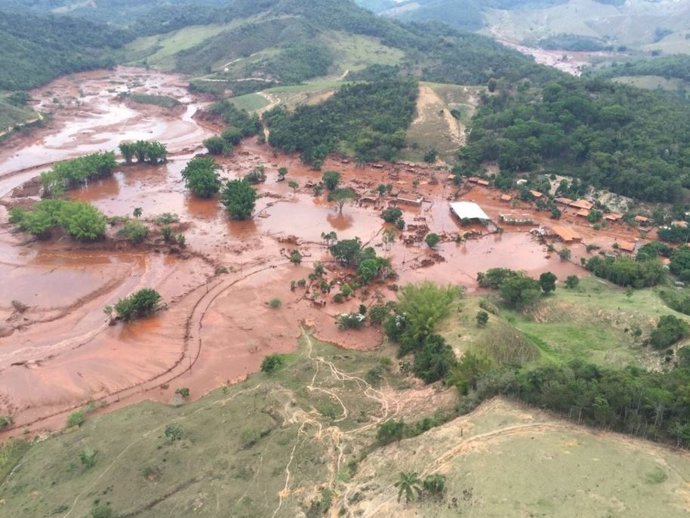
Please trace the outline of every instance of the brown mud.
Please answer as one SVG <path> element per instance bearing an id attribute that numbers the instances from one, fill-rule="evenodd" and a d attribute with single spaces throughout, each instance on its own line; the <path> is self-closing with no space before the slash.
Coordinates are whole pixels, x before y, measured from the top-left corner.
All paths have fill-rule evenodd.
<path id="1" fill-rule="evenodd" d="M 383 163 L 360 167 L 341 157 L 328 158 L 323 169 L 342 171 L 342 183 L 371 198 L 369 203 L 347 205 L 341 214 L 309 186 L 318 183 L 322 174 L 303 165 L 297 157 L 278 153 L 252 139 L 239 146 L 234 155 L 219 160 L 223 178 L 239 178 L 260 164 L 266 167 L 267 181 L 257 187 L 261 195 L 252 221 L 231 222 L 216 200 L 199 200 L 187 194 L 180 173 L 209 132 L 191 116 L 201 103 L 182 88 L 180 77 L 120 67 L 113 72 L 95 72 L 62 78 L 34 93 L 43 109 L 57 105 L 51 126 L 13 140 L 0 151 L 0 202 L 7 204 L 36 199 L 31 186 L 10 193 L 32 179 L 51 162 L 89 152 L 114 149 L 121 140 L 142 138 L 162 140 L 172 153 L 165 166 L 119 166 L 113 176 L 70 193 L 71 198 L 91 202 L 109 216 L 127 216 L 141 206 L 145 222 L 165 212 L 177 213 L 185 229 L 186 252 L 178 255 L 152 245 L 118 251 L 107 247 L 77 246 L 65 238 L 42 243 L 15 232 L 7 220 L 7 211 L 0 204 L 0 279 L 4 285 L 0 311 L 0 414 L 12 414 L 16 424 L 5 436 L 64 427 L 65 415 L 91 402 L 113 408 L 143 399 L 175 402 L 175 389 L 188 386 L 194 399 L 219 386 L 241 380 L 257 370 L 267 353 L 294 351 L 301 322 L 314 327 L 319 338 L 347 348 L 369 350 L 380 346 L 382 335 L 376 327 L 344 333 L 335 326 L 338 314 L 396 296 L 392 283 L 375 285 L 340 305 L 331 301 L 340 284 L 353 276 L 333 264 L 321 234 L 334 231 L 340 239 L 357 237 L 391 260 L 399 275 L 396 284 L 426 280 L 476 289 L 476 274 L 496 265 L 523 270 L 533 275 L 552 270 L 560 277 L 585 272 L 575 264 L 561 260 L 527 232 L 531 227 L 506 227 L 504 233 L 459 240 L 468 230 L 487 235 L 487 227 L 463 227 L 449 213 L 447 201 L 457 196 L 477 201 L 495 220 L 506 208 L 495 190 L 467 185 L 458 192 L 445 173 L 430 166 Z M 102 308 L 144 286 L 158 289 L 169 307 L 157 316 L 134 324 L 110 326 Z M 378 185 L 391 183 L 395 191 L 425 198 L 421 207 L 402 207 L 409 227 L 390 245 L 382 244 L 384 225 L 379 212 L 393 200 L 373 193 Z M 118 102 L 116 94 L 126 88 L 176 97 L 188 108 L 172 111 Z M 291 289 L 291 281 L 307 279 L 316 260 L 326 264 L 328 279 L 336 281 L 331 293 L 320 296 L 327 304 L 315 303 L 305 288 Z M 563 218 L 585 236 L 613 240 L 623 227 L 598 233 L 568 214 Z M 429 250 L 422 238 L 431 230 L 444 238 L 436 250 Z M 279 167 L 288 167 L 288 179 L 300 183 L 296 193 L 276 175 Z M 530 203 L 514 208 L 547 222 L 546 213 L 537 213 Z M 288 254 L 298 248 L 304 257 L 301 265 L 292 265 Z M 282 301 L 278 309 L 268 305 L 273 298 Z"/>

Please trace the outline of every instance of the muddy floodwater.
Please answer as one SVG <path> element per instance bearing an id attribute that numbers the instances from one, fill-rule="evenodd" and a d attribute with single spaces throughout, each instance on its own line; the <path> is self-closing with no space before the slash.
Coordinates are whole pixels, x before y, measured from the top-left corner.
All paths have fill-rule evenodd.
<path id="1" fill-rule="evenodd" d="M 350 348 L 373 349 L 382 341 L 380 330 L 368 327 L 357 332 L 340 332 L 335 325 L 337 314 L 396 296 L 392 286 L 382 284 L 345 304 L 314 304 L 290 284 L 308 278 L 314 261 L 325 262 L 329 278 L 342 281 L 348 278 L 332 261 L 321 235 L 334 231 L 340 239 L 357 237 L 390 260 L 399 274 L 398 284 L 425 280 L 461 284 L 474 291 L 477 272 L 500 266 L 523 270 L 533 275 L 552 270 L 560 277 L 584 272 L 575 264 L 559 260 L 523 228 L 471 239 L 458 239 L 468 230 L 449 214 L 448 199 L 458 190 L 432 168 L 403 164 L 386 164 L 358 167 L 348 161 L 330 158 L 323 168 L 342 171 L 344 184 L 371 198 L 370 203 L 345 205 L 341 215 L 323 195 L 315 196 L 310 185 L 319 181 L 321 174 L 303 166 L 296 157 L 279 154 L 253 140 L 246 141 L 233 155 L 219 160 L 223 179 L 239 178 L 260 164 L 265 166 L 268 180 L 257 187 L 261 195 L 252 221 L 231 222 L 217 200 L 200 200 L 187 194 L 180 173 L 213 130 L 194 118 L 205 102 L 189 94 L 181 77 L 129 68 L 66 76 L 32 93 L 38 108 L 53 114 L 48 126 L 5 142 L 0 149 L 0 278 L 3 296 L 0 300 L 0 415 L 13 415 L 16 424 L 9 434 L 63 427 L 67 414 L 89 403 L 112 408 L 145 398 L 174 402 L 176 388 L 189 387 L 194 398 L 225 384 L 235 382 L 256 371 L 265 355 L 294 349 L 301 325 L 313 326 L 319 338 Z M 92 203 L 109 216 L 128 216 L 139 206 L 147 223 L 162 213 L 177 213 L 186 237 L 186 248 L 174 251 L 158 246 L 116 246 L 105 242 L 81 246 L 63 237 L 41 242 L 15 231 L 8 222 L 6 207 L 18 202 L 17 187 L 24 186 L 57 161 L 97 151 L 115 150 L 121 140 L 156 139 L 168 145 L 169 163 L 159 166 L 119 166 L 112 177 L 68 193 L 71 198 Z M 145 286 L 159 290 L 168 307 L 159 316 L 127 325 L 110 326 L 102 308 Z M 391 201 L 371 194 L 380 183 L 390 183 L 395 190 L 425 197 L 423 205 L 403 207 L 409 229 L 385 246 L 381 237 L 385 228 L 379 212 Z M 180 100 L 180 106 L 171 110 L 121 101 L 117 94 L 127 92 L 167 95 Z M 468 186 L 457 195 L 479 200 L 494 219 L 502 209 L 493 193 Z M 432 251 L 422 241 L 425 231 L 441 233 L 444 241 Z M 277 168 L 285 166 L 300 187 L 294 190 L 277 178 Z M 288 254 L 298 248 L 304 257 L 301 266 L 290 263 Z M 278 310 L 267 303 L 274 298 L 283 302 Z M 22 201 L 32 200 L 24 191 Z"/>

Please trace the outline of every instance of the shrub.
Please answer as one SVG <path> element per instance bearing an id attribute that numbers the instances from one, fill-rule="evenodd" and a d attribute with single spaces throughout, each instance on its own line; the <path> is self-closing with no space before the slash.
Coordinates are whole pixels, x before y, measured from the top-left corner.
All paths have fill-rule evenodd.
<path id="1" fill-rule="evenodd" d="M 190 389 L 186 387 L 181 387 L 177 389 L 176 388 L 175 393 L 180 395 L 182 398 L 187 399 L 190 397 Z"/>
<path id="2" fill-rule="evenodd" d="M 263 165 L 255 167 L 251 172 L 244 176 L 245 181 L 250 184 L 256 184 L 265 182 L 266 178 L 265 169 Z"/>
<path id="3" fill-rule="evenodd" d="M 265 373 L 270 374 L 280 369 L 284 365 L 285 361 L 283 356 L 279 354 L 271 354 L 263 359 L 261 366 L 261 371 Z"/>
<path id="4" fill-rule="evenodd" d="M 282 306 L 282 302 L 281 300 L 277 298 L 273 298 L 269 303 L 269 306 L 274 309 L 278 309 Z"/>
<path id="5" fill-rule="evenodd" d="M 175 424 L 167 424 L 164 430 L 164 435 L 169 442 L 173 442 L 178 441 L 182 439 L 184 435 L 184 433 L 182 429 L 179 425 Z"/>
<path id="6" fill-rule="evenodd" d="M 115 513 L 109 503 L 103 504 L 100 503 L 95 505 L 91 512 L 91 518 L 115 518 Z"/>
<path id="7" fill-rule="evenodd" d="M 338 320 L 338 328 L 342 330 L 353 329 L 361 329 L 364 325 L 366 318 L 364 314 L 358 313 L 344 313 L 339 315 Z"/>
<path id="8" fill-rule="evenodd" d="M 440 241 L 440 237 L 435 233 L 429 233 L 425 238 L 425 242 L 430 248 L 434 248 Z"/>
<path id="9" fill-rule="evenodd" d="M 565 288 L 570 289 L 575 289 L 579 284 L 579 278 L 575 275 L 570 275 L 572 276 L 568 276 L 565 280 Z"/>
<path id="10" fill-rule="evenodd" d="M 90 448 L 86 448 L 81 451 L 79 456 L 81 464 L 86 469 L 90 469 L 94 467 L 96 463 L 96 459 L 97 451 Z"/>
<path id="11" fill-rule="evenodd" d="M 214 155 L 227 155 L 232 153 L 233 149 L 232 145 L 220 136 L 213 136 L 203 141 L 203 145 L 207 148 L 209 154 Z"/>
<path id="12" fill-rule="evenodd" d="M 173 229 L 168 225 L 166 225 L 161 228 L 161 234 L 165 243 L 170 243 L 173 239 Z"/>
<path id="13" fill-rule="evenodd" d="M 13 418 L 10 416 L 0 416 L 0 430 L 2 430 L 10 427 L 13 423 Z"/>
<path id="14" fill-rule="evenodd" d="M 150 316 L 160 309 L 160 302 L 161 298 L 159 293 L 152 289 L 144 288 L 129 296 L 119 300 L 115 305 L 115 310 L 120 318 L 125 321 L 130 321 L 139 318 Z"/>
<path id="15" fill-rule="evenodd" d="M 297 264 L 296 265 L 301 263 L 303 257 L 299 250 L 294 249 L 290 254 L 290 260 L 293 264 Z"/>
<path id="16" fill-rule="evenodd" d="M 406 426 L 403 420 L 399 420 L 399 421 L 391 419 L 384 422 L 379 425 L 376 436 L 379 444 L 384 445 L 401 440 L 405 434 Z"/>
<path id="17" fill-rule="evenodd" d="M 179 222 L 179 217 L 176 213 L 164 213 L 159 215 L 154 218 L 154 223 L 159 226 L 164 225 L 170 225 Z"/>
<path id="18" fill-rule="evenodd" d="M 447 345 L 442 336 L 433 334 L 429 336 L 425 341 L 424 345 L 420 351 L 415 352 L 414 365 L 413 367 L 415 375 L 427 383 L 433 383 L 446 377 L 452 368 L 456 365 L 457 361 L 454 353 L 451 347 Z"/>
<path id="19" fill-rule="evenodd" d="M 442 498 L 445 492 L 446 488 L 446 476 L 441 474 L 433 474 L 426 477 L 425 478 L 422 483 L 422 486 L 425 492 L 430 496 L 437 499 Z"/>
<path id="20" fill-rule="evenodd" d="M 489 313 L 483 310 L 481 310 L 477 313 L 476 318 L 477 326 L 481 328 L 486 327 L 487 324 L 489 320 Z"/>
<path id="21" fill-rule="evenodd" d="M 690 328 L 686 322 L 672 315 L 665 315 L 660 318 L 656 328 L 652 332 L 650 338 L 650 342 L 655 349 L 664 349 L 672 345 L 682 339 L 688 336 Z"/>
<path id="22" fill-rule="evenodd" d="M 389 316 L 391 312 L 391 307 L 386 304 L 373 304 L 369 309 L 369 320 L 372 325 L 381 325 Z"/>
<path id="23" fill-rule="evenodd" d="M 118 232 L 118 236 L 125 238 L 132 242 L 134 244 L 140 244 L 148 237 L 149 229 L 146 225 L 138 221 L 127 221 L 124 225 Z"/>
<path id="24" fill-rule="evenodd" d="M 325 171 L 322 178 L 324 184 L 329 191 L 332 191 L 336 189 L 340 182 L 341 176 L 340 172 L 334 171 Z"/>
<path id="25" fill-rule="evenodd" d="M 72 413 L 68 416 L 67 421 L 67 427 L 70 428 L 77 426 L 81 426 L 86 420 L 85 413 L 83 410 L 79 410 Z"/>

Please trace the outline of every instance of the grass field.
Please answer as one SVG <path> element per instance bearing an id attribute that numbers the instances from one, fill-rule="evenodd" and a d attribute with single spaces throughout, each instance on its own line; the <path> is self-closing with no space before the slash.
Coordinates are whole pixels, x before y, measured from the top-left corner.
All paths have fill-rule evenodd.
<path id="1" fill-rule="evenodd" d="M 629 365 L 651 368 L 659 368 L 663 359 L 660 354 L 643 344 L 662 315 L 671 314 L 690 322 L 690 318 L 668 308 L 660 298 L 657 289 L 635 290 L 632 294 L 594 277 L 582 277 L 578 289 L 568 290 L 560 286 L 555 293 L 545 298 L 532 310 L 525 312 L 515 312 L 500 307 L 498 295 L 493 293 L 487 295 L 497 314 L 491 316 L 485 329 L 477 327 L 475 317 L 479 309 L 480 298 L 472 297 L 461 301 L 462 309 L 440 325 L 439 331 L 458 354 L 470 350 L 485 352 L 494 357 L 507 358 L 514 354 L 524 362 L 537 359 L 560 362 L 578 359 L 616 368 Z M 678 345 L 687 344 L 688 339 Z"/>
<path id="2" fill-rule="evenodd" d="M 383 45 L 377 38 L 349 34 L 335 31 L 331 31 L 322 35 L 320 39 L 330 48 L 334 56 L 340 75 L 348 71 L 359 71 L 372 64 L 396 65 L 403 61 L 405 54 L 401 50 Z"/>
<path id="3" fill-rule="evenodd" d="M 165 71 L 172 71 L 175 67 L 175 54 L 183 50 L 191 48 L 214 36 L 219 33 L 232 27 L 232 23 L 225 25 L 192 26 L 168 33 L 146 37 L 139 38 L 126 46 L 124 50 L 126 58 L 131 64 L 140 64 L 145 63 Z"/>
<path id="4" fill-rule="evenodd" d="M 253 112 L 261 109 L 268 105 L 269 101 L 265 98 L 260 95 L 256 94 L 247 94 L 241 96 L 230 98 L 231 101 L 237 108 L 246 110 L 249 112 Z"/>
<path id="5" fill-rule="evenodd" d="M 622 76 L 614 78 L 614 81 L 645 89 L 652 90 L 660 89 L 675 92 L 682 88 L 687 89 L 690 85 L 681 79 L 671 78 L 670 80 L 660 76 Z"/>
<path id="6" fill-rule="evenodd" d="M 690 470 L 690 457 L 648 443 L 613 434 L 590 431 L 540 412 L 498 399 L 486 403 L 475 412 L 434 429 L 421 436 L 376 450 L 362 463 L 346 494 L 347 516 L 385 517 L 431 516 L 438 518 L 462 516 L 485 517 L 528 516 L 553 517 L 629 517 L 644 518 L 653 516 L 676 517 L 686 516 Z M 394 485 L 402 471 L 418 473 L 421 478 L 439 472 L 447 477 L 445 498 L 438 500 L 428 498 L 408 503 L 397 501 L 397 489 Z"/>

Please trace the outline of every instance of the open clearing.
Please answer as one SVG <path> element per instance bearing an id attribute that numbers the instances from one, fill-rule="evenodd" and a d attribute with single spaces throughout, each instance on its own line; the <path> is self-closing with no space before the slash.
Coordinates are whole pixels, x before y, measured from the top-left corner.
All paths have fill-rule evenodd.
<path id="1" fill-rule="evenodd" d="M 478 104 L 479 100 L 476 87 L 468 87 L 431 83 L 421 83 L 419 93 L 416 117 L 407 133 L 406 142 L 408 147 L 403 154 L 406 160 L 421 161 L 428 150 L 436 149 L 440 157 L 450 162 L 459 149 L 465 142 L 467 125 L 471 119 Z"/>

